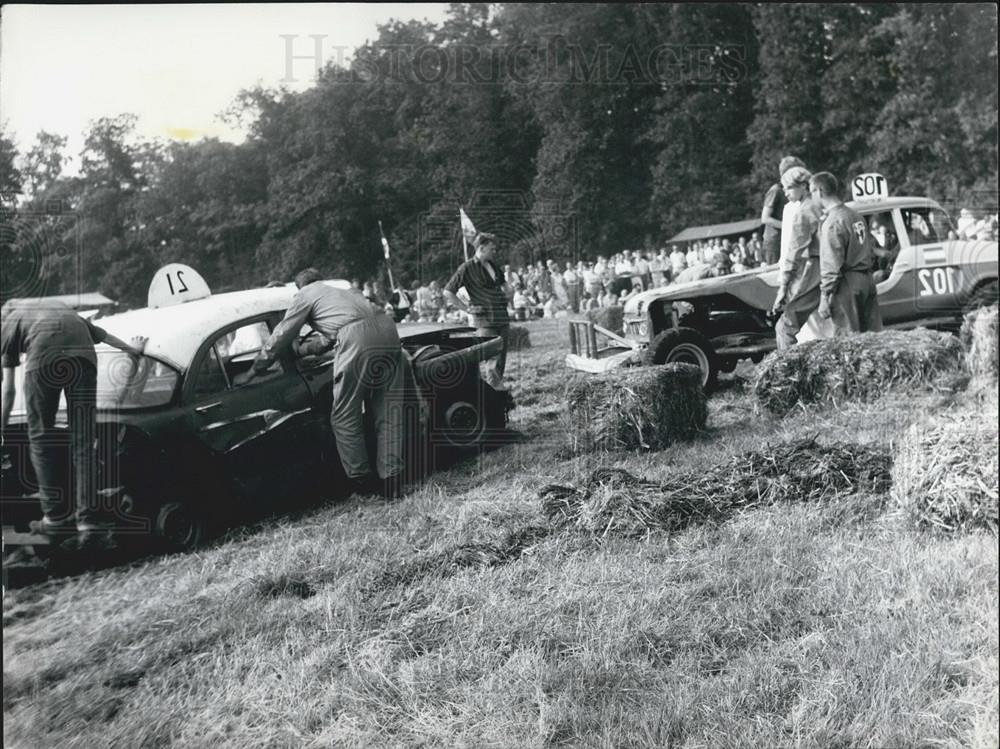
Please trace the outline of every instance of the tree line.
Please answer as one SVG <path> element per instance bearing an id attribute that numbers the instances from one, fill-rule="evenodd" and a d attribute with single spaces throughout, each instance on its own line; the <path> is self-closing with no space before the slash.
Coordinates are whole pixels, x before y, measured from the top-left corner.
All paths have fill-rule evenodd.
<path id="1" fill-rule="evenodd" d="M 250 133 L 240 145 L 210 139 L 187 143 L 139 140 L 133 115 L 108 116 L 90 124 L 75 176 L 66 176 L 66 137 L 42 131 L 22 154 L 6 136 L 0 140 L 0 176 L 7 199 L 3 237 L 3 297 L 99 290 L 127 305 L 142 305 L 154 269 L 172 261 L 193 265 L 218 292 L 287 279 L 299 268 L 313 264 L 332 276 L 371 278 L 383 268 L 379 220 L 393 249 L 393 274 L 406 282 L 446 277 L 463 258 L 457 208 L 462 205 L 481 229 L 498 234 L 512 263 L 610 254 L 625 248 L 657 247 L 683 227 L 755 217 L 782 154 L 791 153 L 844 179 L 865 170 L 884 173 L 894 193 L 928 195 L 948 204 L 995 205 L 997 189 L 997 10 L 995 5 L 547 4 L 452 4 L 445 22 L 389 22 L 344 65 L 328 64 L 305 92 L 260 87 L 243 91 L 227 113 Z"/>

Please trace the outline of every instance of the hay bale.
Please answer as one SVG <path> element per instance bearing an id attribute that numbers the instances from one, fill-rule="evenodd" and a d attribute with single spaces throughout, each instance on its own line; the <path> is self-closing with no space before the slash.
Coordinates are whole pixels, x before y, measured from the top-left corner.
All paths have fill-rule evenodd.
<path id="1" fill-rule="evenodd" d="M 675 441 L 689 439 L 705 427 L 707 412 L 706 398 L 701 386 L 701 371 L 693 365 L 678 363 L 659 366 L 629 368 L 600 374 L 579 374 L 567 384 L 565 395 L 567 431 L 573 451 L 606 450 L 659 450 Z"/>
<path id="2" fill-rule="evenodd" d="M 758 366 L 754 384 L 754 393 L 759 404 L 776 415 L 783 415 L 798 406 L 811 404 L 834 405 L 845 400 L 871 401 L 891 390 L 915 387 L 953 389 L 956 381 L 964 372 L 961 342 L 950 334 L 919 328 L 911 331 L 889 331 L 810 341 L 796 345 L 785 351 L 772 353 Z"/>
<path id="3" fill-rule="evenodd" d="M 898 444 L 893 471 L 893 499 L 917 525 L 955 531 L 979 527 L 998 532 L 998 413 L 996 393 L 984 401 L 973 401 L 959 408 L 934 414 L 926 420 L 913 424 Z"/>
<path id="4" fill-rule="evenodd" d="M 539 493 L 543 513 L 554 528 L 572 528 L 599 535 L 638 536 L 654 530 L 676 532 L 696 523 L 721 522 L 736 512 L 755 507 L 766 507 L 781 502 L 825 502 L 838 496 L 859 495 L 885 495 L 889 490 L 891 457 L 887 450 L 848 443 L 820 445 L 813 440 L 800 440 L 749 452 L 714 467 L 678 472 L 659 483 L 636 477 L 624 471 L 604 468 L 594 472 L 581 487 L 549 485 Z"/>
<path id="5" fill-rule="evenodd" d="M 996 381 L 1000 372 L 1000 325 L 998 325 L 998 304 L 987 307 L 983 307 L 966 314 L 960 333 L 960 338 L 966 350 L 966 360 L 969 371 L 973 379 L 984 381 Z"/>
<path id="6" fill-rule="evenodd" d="M 530 335 L 528 329 L 522 326 L 511 325 L 509 328 L 507 345 L 508 351 L 518 351 L 531 348 Z"/>
<path id="7" fill-rule="evenodd" d="M 589 321 L 607 329 L 614 333 L 621 335 L 624 333 L 624 311 L 623 306 L 615 306 L 587 311 L 586 315 Z"/>

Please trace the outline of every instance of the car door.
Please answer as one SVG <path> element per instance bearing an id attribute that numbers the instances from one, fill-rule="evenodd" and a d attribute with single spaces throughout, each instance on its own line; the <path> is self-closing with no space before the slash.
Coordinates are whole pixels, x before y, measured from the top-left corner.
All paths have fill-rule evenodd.
<path id="1" fill-rule="evenodd" d="M 282 356 L 267 370 L 245 384 L 236 384 L 237 375 L 247 372 L 277 321 L 276 314 L 248 319 L 221 329 L 207 338 L 196 355 L 184 391 L 185 402 L 195 435 L 215 459 L 239 496 L 259 501 L 296 491 L 315 469 L 318 458 L 312 425 L 312 395 L 302 376 L 296 371 L 289 356 Z"/>
<path id="2" fill-rule="evenodd" d="M 916 206 L 901 209 L 900 218 L 913 249 L 915 265 L 914 308 L 916 316 L 933 316 L 954 314 L 962 309 L 960 297 L 962 290 L 962 270 L 957 263 L 951 262 L 948 239 L 947 232 L 950 223 L 943 212 L 931 206 Z"/>
<path id="3" fill-rule="evenodd" d="M 914 297 L 915 277 L 914 254 L 900 217 L 898 209 L 890 209 L 865 214 L 873 245 L 898 243 L 898 254 L 888 276 L 877 284 L 878 302 L 883 324 L 889 326 L 914 319 Z M 881 233 L 874 228 L 880 223 L 887 230 Z"/>

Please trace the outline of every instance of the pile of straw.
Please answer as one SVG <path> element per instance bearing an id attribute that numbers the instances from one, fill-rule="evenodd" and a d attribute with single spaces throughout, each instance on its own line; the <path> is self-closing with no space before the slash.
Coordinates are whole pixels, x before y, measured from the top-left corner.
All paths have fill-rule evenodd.
<path id="1" fill-rule="evenodd" d="M 609 450 L 662 449 L 675 441 L 689 439 L 705 427 L 707 412 L 706 398 L 702 390 L 700 369 L 692 365 L 679 363 L 659 366 L 635 367 L 599 374 L 581 374 L 570 380 L 566 388 L 566 423 L 572 451 Z"/>
<path id="2" fill-rule="evenodd" d="M 507 345 L 508 351 L 516 351 L 531 348 L 530 335 L 528 329 L 522 326 L 510 325 L 508 333 L 508 341 Z"/>
<path id="3" fill-rule="evenodd" d="M 890 390 L 913 387 L 948 388 L 964 372 L 961 342 L 954 335 L 919 328 L 911 331 L 889 331 L 810 341 L 796 345 L 785 351 L 772 353 L 758 366 L 753 390 L 759 404 L 776 415 L 783 415 L 800 405 L 818 404 L 833 405 L 846 400 L 868 401 L 877 399 Z"/>
<path id="4" fill-rule="evenodd" d="M 624 328 L 624 311 L 623 306 L 615 306 L 587 311 L 586 315 L 590 322 L 607 329 L 616 334 L 622 335 Z"/>
<path id="5" fill-rule="evenodd" d="M 983 401 L 973 399 L 957 408 L 937 413 L 911 426 L 898 445 L 893 470 L 893 499 L 918 526 L 957 531 L 979 527 L 998 532 L 998 417 L 996 390 Z"/>
<path id="6" fill-rule="evenodd" d="M 550 485 L 542 489 L 539 496 L 543 513 L 555 528 L 573 528 L 600 535 L 614 534 L 626 536 L 640 535 L 653 530 L 678 531 L 697 523 L 722 521 L 737 511 L 784 502 L 823 502 L 841 494 L 885 494 L 890 488 L 890 457 L 887 451 L 867 446 L 840 443 L 821 446 L 813 440 L 801 440 L 746 453 L 708 470 L 694 470 L 678 474 L 661 483 L 649 481 L 620 470 L 604 469 L 594 472 L 581 487 Z"/>
<path id="7" fill-rule="evenodd" d="M 965 317 L 960 334 L 961 341 L 966 350 L 966 360 L 969 371 L 974 380 L 996 382 L 1000 368 L 1000 325 L 998 325 L 998 305 L 987 306 L 968 313 Z"/>

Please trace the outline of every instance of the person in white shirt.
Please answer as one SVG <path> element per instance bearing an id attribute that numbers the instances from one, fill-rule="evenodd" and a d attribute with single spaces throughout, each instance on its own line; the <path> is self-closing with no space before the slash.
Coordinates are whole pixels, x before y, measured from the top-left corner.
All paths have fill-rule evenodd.
<path id="1" fill-rule="evenodd" d="M 686 266 L 690 268 L 701 263 L 701 260 L 699 250 L 699 246 L 697 242 L 690 245 L 686 255 Z"/>
<path id="2" fill-rule="evenodd" d="M 679 274 L 686 269 L 688 263 L 688 259 L 684 252 L 676 245 L 673 245 L 670 257 L 671 267 L 671 273 L 672 279 L 676 279 Z"/>

